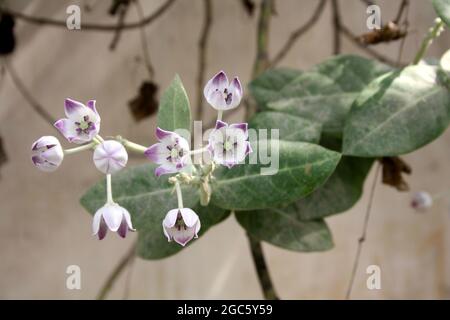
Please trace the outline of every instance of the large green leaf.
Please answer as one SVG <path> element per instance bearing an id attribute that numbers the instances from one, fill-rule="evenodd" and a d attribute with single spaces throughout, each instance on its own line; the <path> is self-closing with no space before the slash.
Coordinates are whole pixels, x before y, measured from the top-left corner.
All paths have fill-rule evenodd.
<path id="1" fill-rule="evenodd" d="M 157 123 L 160 128 L 171 131 L 175 131 L 177 129 L 185 129 L 190 131 L 191 125 L 191 117 L 189 100 L 187 94 L 179 76 L 177 74 L 174 79 L 161 97 L 157 119 Z"/>
<path id="2" fill-rule="evenodd" d="M 268 208 L 289 203 L 307 195 L 324 183 L 335 169 L 341 157 L 340 153 L 328 150 L 318 145 L 308 143 L 270 140 L 260 140 L 258 145 L 254 141 L 252 145 L 253 151 L 252 157 L 259 155 L 257 163 L 253 164 L 249 163 L 238 165 L 230 169 L 223 167 L 218 168 L 214 174 L 216 178 L 212 183 L 213 193 L 211 199 L 212 203 L 224 209 L 245 210 L 252 210 Z M 267 154 L 273 156 L 272 163 L 276 174 L 262 175 L 261 168 L 268 168 L 270 164 L 264 164 L 260 157 Z M 278 142 L 278 157 L 275 152 Z M 277 167 L 275 160 L 279 158 Z M 273 147 L 274 151 L 270 152 Z"/>
<path id="3" fill-rule="evenodd" d="M 269 101 L 272 101 L 280 98 L 280 93 L 284 87 L 285 87 L 298 76 L 303 72 L 291 69 L 281 68 L 267 71 L 263 73 L 249 84 L 249 89 L 252 95 L 255 99 L 259 107 L 260 108 L 264 109 Z"/>
<path id="4" fill-rule="evenodd" d="M 306 197 L 296 202 L 296 206 L 299 218 L 306 220 L 316 219 L 343 212 L 351 208 L 361 197 L 365 180 L 374 160 L 371 158 L 360 158 L 343 156 L 336 169 L 325 184 Z"/>
<path id="5" fill-rule="evenodd" d="M 323 251 L 333 248 L 333 242 L 331 233 L 325 222 L 321 219 L 313 221 L 302 221 L 294 204 L 284 208 L 274 208 L 249 212 L 237 212 L 236 217 L 238 221 L 244 229 L 254 237 L 285 249 L 302 252 Z"/>
<path id="6" fill-rule="evenodd" d="M 447 25 L 448 26 L 450 26 L 450 0 L 432 0 L 432 3 L 435 10 L 437 14 Z"/>
<path id="7" fill-rule="evenodd" d="M 177 207 L 176 195 L 172 193 L 173 185 L 169 184 L 166 177 L 156 178 L 153 173 L 155 168 L 154 164 L 147 164 L 124 170 L 112 176 L 112 187 L 114 200 L 129 211 L 132 217 L 133 224 L 139 233 L 138 238 L 138 254 L 145 259 L 157 259 L 166 257 L 175 253 L 183 248 L 174 242 L 168 242 L 163 233 L 162 226 L 162 221 L 169 210 Z M 201 233 L 205 232 L 208 228 L 222 220 L 227 214 L 225 210 L 212 206 L 205 208 L 198 205 L 199 197 L 196 189 L 189 187 L 182 187 L 184 205 L 193 209 L 200 217 L 202 226 Z M 81 204 L 92 214 L 106 203 L 106 197 L 105 181 L 103 180 L 89 189 L 81 198 Z"/>
<path id="8" fill-rule="evenodd" d="M 273 100 L 267 104 L 268 108 L 276 111 L 288 113 L 316 121 L 323 124 L 323 133 L 332 136 L 341 136 L 346 117 L 350 109 L 353 102 L 364 87 L 372 80 L 382 74 L 388 72 L 390 68 L 373 60 L 353 55 L 340 55 L 332 58 L 318 65 L 309 72 L 305 72 L 298 76 L 293 80 L 279 92 L 279 96 L 277 100 Z"/>
<path id="9" fill-rule="evenodd" d="M 448 126 L 450 119 L 450 91 L 439 83 L 436 67 L 424 65 L 408 66 L 403 70 L 385 75 L 373 81 L 361 94 L 353 105 L 344 129 L 343 154 L 366 157 L 393 156 L 407 153 L 417 149 L 437 138 Z"/>
<path id="10" fill-rule="evenodd" d="M 278 138 L 281 140 L 292 141 L 299 141 L 315 143 L 319 143 L 321 132 L 321 124 L 307 119 L 283 113 L 275 112 L 259 112 L 249 122 L 249 127 L 255 129 L 267 129 L 269 134 L 271 129 L 279 129 L 279 134 Z"/>

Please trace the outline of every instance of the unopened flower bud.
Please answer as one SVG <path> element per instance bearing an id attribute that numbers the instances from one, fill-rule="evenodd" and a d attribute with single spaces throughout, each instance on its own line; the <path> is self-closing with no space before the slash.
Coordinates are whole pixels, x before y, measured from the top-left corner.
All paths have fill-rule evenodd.
<path id="1" fill-rule="evenodd" d="M 98 170 L 106 174 L 113 174 L 121 170 L 125 167 L 128 160 L 128 155 L 126 150 L 122 144 L 114 140 L 107 140 L 98 145 L 95 150 L 93 156 L 94 163 Z"/>
<path id="2" fill-rule="evenodd" d="M 411 201 L 411 206 L 415 209 L 421 211 L 422 211 L 431 207 L 433 203 L 433 200 L 430 194 L 426 192 L 422 191 L 414 194 Z"/>
<path id="3" fill-rule="evenodd" d="M 33 143 L 32 148 L 32 156 L 31 158 L 34 165 L 39 169 L 46 172 L 51 172 L 56 170 L 62 162 L 64 157 L 64 152 L 62 148 L 60 143 L 56 137 L 50 136 L 44 136 L 39 139 Z"/>

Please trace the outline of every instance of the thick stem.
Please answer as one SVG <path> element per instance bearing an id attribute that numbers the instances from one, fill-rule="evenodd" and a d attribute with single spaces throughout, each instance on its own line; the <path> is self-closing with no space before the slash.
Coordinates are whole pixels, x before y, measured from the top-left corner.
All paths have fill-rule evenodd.
<path id="1" fill-rule="evenodd" d="M 414 65 L 418 64 L 425 54 L 434 39 L 438 37 L 442 31 L 445 25 L 443 21 L 439 18 L 436 18 L 434 26 L 431 28 L 425 37 L 413 61 L 413 65 Z"/>
<path id="2" fill-rule="evenodd" d="M 178 208 L 180 209 L 184 208 L 183 202 L 181 189 L 180 184 L 177 180 L 175 183 L 176 195 L 177 193 Z"/>
<path id="3" fill-rule="evenodd" d="M 136 248 L 137 244 L 135 242 L 126 254 L 122 258 L 117 265 L 113 270 L 103 285 L 97 296 L 96 300 L 104 300 L 112 288 L 113 285 L 121 274 L 125 268 L 134 258 L 136 254 Z"/>
<path id="4" fill-rule="evenodd" d="M 272 13 L 273 7 L 273 0 L 262 0 L 260 7 L 260 11 L 259 15 L 257 33 L 257 49 L 255 61 L 253 67 L 252 75 L 252 79 L 256 78 L 259 75 L 266 70 L 269 65 L 268 50 L 269 39 L 270 21 Z M 249 119 L 252 114 L 256 111 L 256 104 L 251 104 L 246 109 L 246 119 Z"/>
<path id="5" fill-rule="evenodd" d="M 278 296 L 273 285 L 268 268 L 266 263 L 262 249 L 261 242 L 253 237 L 249 234 L 247 234 L 248 239 L 252 256 L 257 273 L 259 282 L 263 293 L 263 295 L 266 300 L 279 300 Z"/>
<path id="6" fill-rule="evenodd" d="M 107 174 L 106 177 L 106 181 L 107 199 L 107 203 L 109 203 L 109 204 L 113 203 L 112 191 L 111 180 L 111 174 Z"/>
<path id="7" fill-rule="evenodd" d="M 203 118 L 203 88 L 206 68 L 207 52 L 207 46 L 213 17 L 212 14 L 213 13 L 211 0 L 203 0 L 204 8 L 204 19 L 200 39 L 198 45 L 199 54 L 198 57 L 198 64 L 197 87 L 197 102 L 196 119 L 201 122 Z"/>
<path id="8" fill-rule="evenodd" d="M 122 138 L 121 137 L 117 137 L 116 140 L 117 140 L 121 143 L 128 149 L 135 152 L 140 153 L 144 153 L 147 149 L 147 147 L 141 145 L 130 141 Z"/>
<path id="9" fill-rule="evenodd" d="M 65 155 L 69 155 L 83 151 L 92 149 L 92 148 L 98 144 L 95 142 L 96 141 L 89 143 L 81 146 L 68 149 L 65 149 L 64 152 Z"/>

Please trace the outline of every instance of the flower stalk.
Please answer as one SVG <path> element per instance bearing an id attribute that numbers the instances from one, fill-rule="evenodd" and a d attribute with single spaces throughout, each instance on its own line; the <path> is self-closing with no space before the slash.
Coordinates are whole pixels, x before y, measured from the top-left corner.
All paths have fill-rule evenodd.
<path id="1" fill-rule="evenodd" d="M 444 29 L 445 24 L 440 18 L 436 18 L 433 27 L 430 28 L 429 31 L 423 40 L 419 49 L 413 61 L 412 65 L 417 65 L 424 56 L 426 52 L 432 43 L 434 39 L 435 39 L 440 36 L 440 35 Z"/>

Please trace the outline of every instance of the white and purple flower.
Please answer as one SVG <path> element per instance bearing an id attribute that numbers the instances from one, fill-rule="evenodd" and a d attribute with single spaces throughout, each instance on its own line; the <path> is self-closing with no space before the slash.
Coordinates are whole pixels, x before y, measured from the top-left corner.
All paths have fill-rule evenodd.
<path id="1" fill-rule="evenodd" d="M 34 165 L 39 169 L 46 172 L 51 172 L 56 170 L 62 162 L 64 157 L 64 152 L 59 141 L 56 137 L 50 136 L 43 136 L 33 143 L 31 149 L 32 154 L 31 159 Z"/>
<path id="2" fill-rule="evenodd" d="M 115 203 L 106 203 L 102 208 L 98 209 L 94 216 L 93 221 L 93 235 L 97 236 L 100 241 L 106 236 L 108 229 L 113 232 L 117 232 L 122 238 L 125 238 L 128 231 L 134 232 L 135 230 L 132 225 L 131 218 L 129 212 L 124 208 Z"/>
<path id="3" fill-rule="evenodd" d="M 173 209 L 168 212 L 162 224 L 164 233 L 169 242 L 173 240 L 179 244 L 184 246 L 190 241 L 194 238 L 198 238 L 198 233 L 201 226 L 200 221 L 198 216 L 192 209 L 188 208 L 182 208 L 178 209 Z"/>
<path id="4" fill-rule="evenodd" d="M 411 206 L 415 209 L 419 211 L 424 211 L 429 208 L 433 205 L 433 198 L 428 192 L 422 191 L 414 194 L 411 200 Z"/>
<path id="5" fill-rule="evenodd" d="M 238 78 L 236 77 L 229 83 L 227 75 L 222 70 L 213 77 L 213 78 L 209 80 L 204 89 L 204 95 L 209 104 L 214 108 L 218 110 L 227 110 L 232 109 L 238 106 L 242 98 L 243 92 L 242 87 Z"/>
<path id="6" fill-rule="evenodd" d="M 152 161 L 160 165 L 160 166 L 155 169 L 155 175 L 159 177 L 164 174 L 174 173 L 178 172 L 190 163 L 190 150 L 188 141 L 176 133 L 174 132 L 162 130 L 158 127 L 156 130 L 156 136 L 160 142 L 149 147 L 145 152 L 146 157 Z"/>
<path id="7" fill-rule="evenodd" d="M 108 140 L 103 142 L 95 148 L 93 155 L 93 159 L 94 163 L 98 170 L 106 174 L 112 174 L 117 172 L 121 170 L 126 166 L 128 159 L 128 154 L 126 150 L 122 144 L 116 141 L 112 140 Z"/>
<path id="8" fill-rule="evenodd" d="M 214 162 L 226 166 L 230 168 L 235 165 L 243 161 L 248 154 L 252 152 L 250 144 L 248 141 L 248 123 L 243 123 L 233 124 L 229 125 L 223 121 L 217 120 L 215 128 L 211 133 L 208 140 L 208 149 Z"/>
<path id="9" fill-rule="evenodd" d="M 69 142 L 80 144 L 91 141 L 99 132 L 101 119 L 95 107 L 95 100 L 90 100 L 84 105 L 83 103 L 67 98 L 65 101 L 65 113 L 67 117 L 56 121 L 54 125 Z"/>

